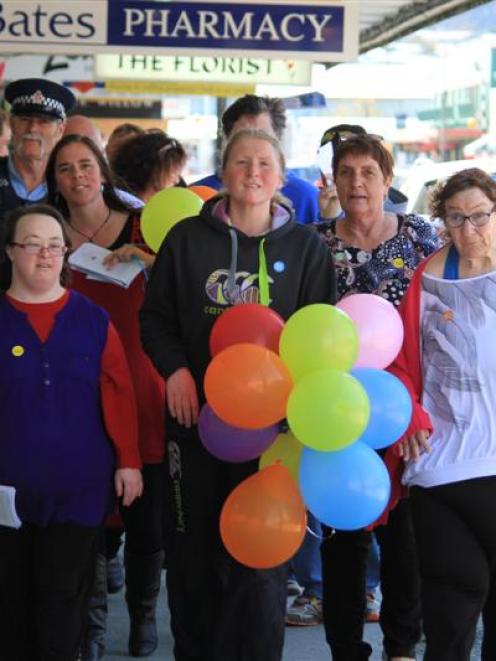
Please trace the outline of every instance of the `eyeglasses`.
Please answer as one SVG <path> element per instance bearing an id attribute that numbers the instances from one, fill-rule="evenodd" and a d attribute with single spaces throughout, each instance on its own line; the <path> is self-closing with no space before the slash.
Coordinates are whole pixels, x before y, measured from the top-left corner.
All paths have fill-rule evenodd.
<path id="1" fill-rule="evenodd" d="M 55 243 L 46 245 L 36 242 L 29 242 L 23 243 L 11 242 L 10 245 L 15 246 L 21 248 L 25 250 L 27 254 L 41 254 L 45 249 L 51 255 L 56 257 L 63 256 L 67 251 L 67 245 Z"/>
<path id="2" fill-rule="evenodd" d="M 495 207 L 491 211 L 485 212 L 477 212 L 467 215 L 457 212 L 453 212 L 447 213 L 444 219 L 446 224 L 447 225 L 452 228 L 461 228 L 467 220 L 475 227 L 479 228 L 487 224 L 492 214 L 494 213 Z"/>

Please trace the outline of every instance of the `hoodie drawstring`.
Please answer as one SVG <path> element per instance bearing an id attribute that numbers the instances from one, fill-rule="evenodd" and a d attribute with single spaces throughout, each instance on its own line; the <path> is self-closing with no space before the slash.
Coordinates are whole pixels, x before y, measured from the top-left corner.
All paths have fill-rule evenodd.
<path id="1" fill-rule="evenodd" d="M 234 228 L 230 227 L 229 232 L 231 240 L 231 258 L 226 286 L 226 297 L 231 305 L 238 303 L 237 296 L 236 273 L 237 268 L 238 246 L 238 237 Z M 267 263 L 264 248 L 266 240 L 264 237 L 259 244 L 259 267 L 258 276 L 259 286 L 260 304 L 267 306 L 270 304 L 269 285 L 269 280 L 267 268 Z"/>
<path id="2" fill-rule="evenodd" d="M 228 301 L 233 306 L 236 302 L 236 272 L 237 266 L 238 244 L 238 239 L 236 231 L 230 226 L 229 231 L 231 242 L 231 259 L 227 281 L 226 290 Z"/>
<path id="3" fill-rule="evenodd" d="M 267 239 L 263 238 L 259 244 L 259 271 L 258 276 L 259 282 L 260 302 L 262 305 L 269 306 L 270 301 L 269 292 L 269 282 L 268 275 L 266 258 L 264 249 L 264 245 Z"/>

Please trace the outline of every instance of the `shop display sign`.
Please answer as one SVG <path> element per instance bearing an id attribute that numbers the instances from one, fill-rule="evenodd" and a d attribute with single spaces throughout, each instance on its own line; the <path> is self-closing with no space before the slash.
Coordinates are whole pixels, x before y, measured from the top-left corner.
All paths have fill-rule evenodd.
<path id="1" fill-rule="evenodd" d="M 280 60 L 234 57 L 219 57 L 142 55 L 113 55 L 101 54 L 96 56 L 95 67 L 95 75 L 98 80 L 113 79 L 138 79 L 177 81 L 209 81 L 258 84 L 311 85 L 311 61 Z"/>
<path id="2" fill-rule="evenodd" d="M 148 0 L 88 0 L 84 2 L 16 0 L 0 1 L 0 49 L 25 52 L 31 45 L 37 52 L 94 53 L 157 53 L 181 55 L 219 55 L 220 50 L 225 57 L 257 57 L 275 59 L 306 59 L 319 61 L 338 62 L 353 59 L 358 55 L 358 3 L 344 0 L 340 2 L 317 0 L 293 3 L 288 0 L 268 3 L 258 0 L 249 3 L 239 2 L 167 2 Z"/>

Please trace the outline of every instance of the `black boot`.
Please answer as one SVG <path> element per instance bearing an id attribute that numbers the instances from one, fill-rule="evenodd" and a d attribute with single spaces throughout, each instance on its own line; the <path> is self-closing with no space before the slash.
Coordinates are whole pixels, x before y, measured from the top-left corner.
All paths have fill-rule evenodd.
<path id="1" fill-rule="evenodd" d="M 115 594 L 121 590 L 125 581 L 123 564 L 120 556 L 117 555 L 107 560 L 107 588 L 109 594 Z"/>
<path id="2" fill-rule="evenodd" d="M 159 593 L 161 573 L 163 562 L 163 550 L 149 555 L 140 555 L 125 551 L 126 597 L 130 618 L 129 652 L 131 656 L 144 657 L 153 654 L 158 645 L 158 638 L 155 615 L 157 598 Z"/>
<path id="3" fill-rule="evenodd" d="M 107 561 L 107 584 L 108 594 L 114 594 L 118 592 L 123 588 L 125 580 L 122 556 L 118 554 L 122 543 L 123 528 L 119 528 L 107 526 L 104 529 L 104 536 Z"/>
<path id="4" fill-rule="evenodd" d="M 81 661 L 99 661 L 103 658 L 105 651 L 105 639 L 107 616 L 107 592 L 106 559 L 105 555 L 98 553 L 96 559 L 95 574 L 88 615 L 86 628 L 83 641 L 81 648 Z"/>

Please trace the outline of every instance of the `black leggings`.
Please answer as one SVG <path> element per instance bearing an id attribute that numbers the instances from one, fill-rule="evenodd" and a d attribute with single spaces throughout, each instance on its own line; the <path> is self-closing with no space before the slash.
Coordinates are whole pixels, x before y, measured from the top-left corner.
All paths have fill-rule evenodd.
<path id="1" fill-rule="evenodd" d="M 418 548 L 422 585 L 422 600 L 426 646 L 425 661 L 469 661 L 478 618 L 482 612 L 484 626 L 484 632 L 481 661 L 496 661 L 496 651 L 496 477 L 484 477 L 430 488 L 412 487 L 411 492 L 413 516 Z"/>
<path id="2" fill-rule="evenodd" d="M 164 539 L 165 467 L 162 462 L 161 464 L 145 464 L 142 471 L 144 487 L 142 496 L 136 499 L 130 507 L 120 507 L 126 533 L 126 547 L 130 552 L 140 555 L 150 555 L 163 549 Z"/>
<path id="3" fill-rule="evenodd" d="M 172 509 L 166 547 L 168 563 L 167 582 L 172 631 L 175 639 L 174 658 L 179 661 L 281 661 L 285 627 L 284 623 L 287 591 L 287 569 L 285 565 L 269 569 L 253 569 L 240 564 L 228 555 L 221 542 L 219 531 L 219 516 L 225 498 L 239 483 L 257 470 L 257 461 L 238 464 L 220 462 L 206 452 L 200 441 L 173 437 L 170 433 L 168 440 L 169 475 L 167 479 L 169 496 L 166 501 Z"/>
<path id="4" fill-rule="evenodd" d="M 90 592 L 92 585 L 100 529 L 67 524 L 52 524 L 44 529 L 25 523 L 19 531 L 0 526 L 0 659 L 7 661 L 76 661 L 88 610 Z"/>
<path id="5" fill-rule="evenodd" d="M 321 548 L 322 557 L 324 622 L 327 642 L 331 648 L 334 661 L 361 661 L 369 658 L 372 650 L 369 644 L 363 640 L 367 563 L 368 552 L 370 544 L 370 532 L 365 530 L 349 531 L 337 531 L 332 536 L 326 527 Z M 403 499 L 390 514 L 387 526 L 379 526 L 374 530 L 381 550 L 381 585 L 383 597 L 380 620 L 384 636 L 384 647 L 388 656 L 414 657 L 415 646 L 419 639 L 421 631 L 420 588 L 415 542 L 408 499 Z"/>

